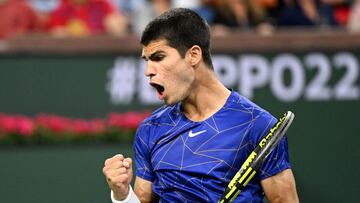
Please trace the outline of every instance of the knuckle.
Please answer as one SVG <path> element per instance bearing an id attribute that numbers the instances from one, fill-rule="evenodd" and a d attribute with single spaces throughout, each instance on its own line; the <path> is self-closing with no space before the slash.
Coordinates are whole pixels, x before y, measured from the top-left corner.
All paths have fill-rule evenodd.
<path id="1" fill-rule="evenodd" d="M 107 173 L 107 169 L 108 171 L 107 167 L 103 167 L 103 169 L 102 170 L 104 175 L 108 174 Z"/>
<path id="2" fill-rule="evenodd" d="M 132 164 L 132 159 L 131 158 L 127 158 L 123 161 L 125 161 L 130 164 Z"/>
<path id="3" fill-rule="evenodd" d="M 106 159 L 104 163 L 104 164 L 106 167 L 109 163 L 110 159 Z"/>
<path id="4" fill-rule="evenodd" d="M 107 159 L 106 159 L 104 164 L 105 166 L 109 165 L 113 162 L 113 158 L 109 158 Z"/>
<path id="5" fill-rule="evenodd" d="M 124 156 L 122 154 L 118 154 L 113 157 L 114 158 L 122 160 L 124 159 Z"/>

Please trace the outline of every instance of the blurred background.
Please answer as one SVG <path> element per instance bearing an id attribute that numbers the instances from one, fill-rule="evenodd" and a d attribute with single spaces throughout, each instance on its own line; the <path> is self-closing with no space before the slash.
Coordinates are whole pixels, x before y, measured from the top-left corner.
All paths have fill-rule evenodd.
<path id="1" fill-rule="evenodd" d="M 110 202 L 109 190 L 102 174 L 103 160 L 117 153 L 133 156 L 132 147 L 133 136 L 137 126 L 154 109 L 162 105 L 143 74 L 145 65 L 140 57 L 141 49 L 139 37 L 143 28 L 153 18 L 172 7 L 188 7 L 199 13 L 211 25 L 213 41 L 212 45 L 213 61 L 216 73 L 225 85 L 238 91 L 278 117 L 287 110 L 294 111 L 296 118 L 288 133 L 290 156 L 301 202 L 309 203 L 316 202 L 358 202 L 360 161 L 360 124 L 358 118 L 360 114 L 359 68 L 360 52 L 360 0 L 149 0 L 0 0 L 0 202 L 73 203 L 91 203 Z"/>

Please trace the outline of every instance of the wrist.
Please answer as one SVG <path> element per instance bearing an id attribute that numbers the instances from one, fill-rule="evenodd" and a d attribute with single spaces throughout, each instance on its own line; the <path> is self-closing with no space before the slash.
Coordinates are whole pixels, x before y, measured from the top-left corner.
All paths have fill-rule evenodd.
<path id="1" fill-rule="evenodd" d="M 129 184 L 128 186 L 125 191 L 125 192 L 119 194 L 119 193 L 113 190 L 112 191 L 112 196 L 115 200 L 119 201 L 123 201 L 124 200 L 129 196 L 130 192 L 130 187 L 131 187 Z"/>
<path id="2" fill-rule="evenodd" d="M 129 190 L 127 196 L 126 195 L 125 199 L 121 200 L 116 200 L 114 197 L 114 193 L 111 189 L 111 197 L 112 203 L 140 203 L 139 199 L 137 197 L 133 191 L 131 186 L 128 186 Z"/>

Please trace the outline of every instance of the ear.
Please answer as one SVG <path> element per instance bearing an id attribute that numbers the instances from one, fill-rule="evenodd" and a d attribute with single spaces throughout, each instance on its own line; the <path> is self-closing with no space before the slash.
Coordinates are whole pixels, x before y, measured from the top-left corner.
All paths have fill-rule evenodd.
<path id="1" fill-rule="evenodd" d="M 195 67 L 199 64 L 202 59 L 202 52 L 201 48 L 197 45 L 192 46 L 190 49 L 189 49 L 187 53 L 189 58 L 189 61 L 190 65 Z"/>

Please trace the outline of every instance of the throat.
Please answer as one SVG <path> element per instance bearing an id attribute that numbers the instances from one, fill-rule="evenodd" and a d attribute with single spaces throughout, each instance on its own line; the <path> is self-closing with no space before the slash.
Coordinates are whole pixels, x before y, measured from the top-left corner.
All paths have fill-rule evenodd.
<path id="1" fill-rule="evenodd" d="M 225 104 L 228 97 L 226 97 L 222 102 L 216 101 L 217 100 L 205 102 L 201 102 L 196 105 L 191 104 L 189 103 L 183 102 L 182 105 L 184 115 L 190 120 L 196 122 L 201 122 L 206 120 L 215 114 L 220 111 Z"/>
<path id="2" fill-rule="evenodd" d="M 181 102 L 182 107 L 184 115 L 189 119 L 196 122 L 203 121 L 211 117 L 223 107 L 228 99 L 231 93 L 232 92 L 228 89 L 219 81 L 216 78 L 208 77 L 207 80 L 199 80 L 198 84 L 194 87 L 188 97 Z"/>

